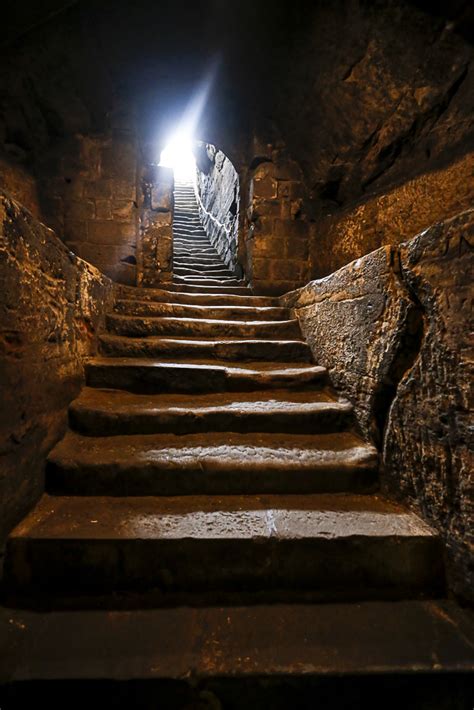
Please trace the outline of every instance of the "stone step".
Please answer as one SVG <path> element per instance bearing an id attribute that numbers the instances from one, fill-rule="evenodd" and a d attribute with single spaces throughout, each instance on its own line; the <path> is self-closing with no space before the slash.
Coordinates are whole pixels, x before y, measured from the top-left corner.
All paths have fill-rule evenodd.
<path id="1" fill-rule="evenodd" d="M 226 265 L 218 255 L 206 254 L 197 259 L 195 254 L 192 256 L 175 251 L 173 254 L 174 256 L 173 261 L 175 265 L 194 267 L 194 266 L 206 268 L 208 266 L 217 266 L 221 267 Z"/>
<path id="2" fill-rule="evenodd" d="M 173 276 L 173 282 L 178 285 L 201 286 L 201 285 L 205 287 L 210 286 L 218 287 L 225 286 L 241 287 L 244 283 L 243 280 L 239 280 L 234 277 L 211 278 L 206 275 L 200 276 Z"/>
<path id="3" fill-rule="evenodd" d="M 215 294 L 205 294 L 172 292 L 166 289 L 148 288 L 121 285 L 117 285 L 116 292 L 119 299 L 153 303 L 168 303 L 189 305 L 214 306 L 242 306 L 255 308 L 272 307 L 280 307 L 280 300 L 278 297 L 266 296 L 254 296 L 247 287 L 245 295 Z"/>
<path id="4" fill-rule="evenodd" d="M 201 273 L 217 275 L 225 270 L 225 275 L 230 275 L 235 277 L 235 273 L 230 271 L 226 265 L 223 262 L 216 258 L 206 261 L 199 261 L 195 259 L 185 258 L 178 256 L 173 257 L 173 265 L 174 269 L 192 270 L 195 273 L 201 272 Z"/>
<path id="5" fill-rule="evenodd" d="M 288 308 L 267 306 L 231 305 L 214 305 L 208 302 L 202 305 L 178 304 L 180 303 L 131 300 L 118 300 L 115 304 L 115 311 L 122 314 L 140 316 L 166 316 L 196 318 L 204 318 L 228 320 L 246 320 L 251 321 L 262 320 L 267 321 L 274 320 L 290 320 L 290 312 Z"/>
<path id="6" fill-rule="evenodd" d="M 49 455 L 46 476 L 47 491 L 59 495 L 211 495 L 277 493 L 369 492 L 377 486 L 378 459 L 376 450 L 351 433 L 306 436 L 302 435 L 207 433 L 204 442 L 201 434 L 178 436 L 170 434 L 100 437 L 85 437 L 70 431 Z"/>
<path id="7" fill-rule="evenodd" d="M 206 340 L 150 337 L 144 338 L 130 338 L 105 334 L 99 336 L 101 350 L 105 355 L 119 357 L 172 358 L 197 358 L 214 359 L 226 361 L 239 361 L 252 360 L 292 362 L 294 361 L 311 362 L 312 354 L 307 344 L 300 340 L 241 340 L 231 339 L 215 340 Z"/>
<path id="8" fill-rule="evenodd" d="M 199 249 L 193 250 L 184 250 L 177 248 L 173 248 L 173 260 L 177 258 L 180 259 L 184 259 L 191 262 L 200 262 L 204 263 L 207 261 L 216 262 L 220 264 L 224 264 L 221 258 L 215 250 L 211 248 L 204 250 Z"/>
<path id="9" fill-rule="evenodd" d="M 353 423 L 353 406 L 346 400 L 337 400 L 324 391 L 314 390 L 310 393 L 296 390 L 280 390 L 244 392 L 148 394 L 138 394 L 122 390 L 104 390 L 85 387 L 69 407 L 69 419 L 71 427 L 77 431 L 93 436 L 109 436 L 125 434 L 142 434 L 165 433 L 183 434 L 203 432 L 269 432 L 328 433 L 348 429 Z"/>
<path id="10" fill-rule="evenodd" d="M 119 610 L 37 611 L 7 608 L 0 610 L 0 655 L 4 660 L 1 678 L 4 708 L 33 708 L 44 700 L 52 710 L 108 707 L 114 710 L 164 708 L 179 710 L 222 708 L 237 710 L 243 697 L 247 708 L 254 710 L 309 710 L 318 707 L 327 710 L 380 710 L 382 697 L 385 709 L 428 710 L 471 708 L 472 693 L 474 621 L 471 613 L 452 601 L 412 600 L 355 603 L 238 605 Z M 74 640 L 65 646 L 65 639 Z"/>
<path id="11" fill-rule="evenodd" d="M 113 333 L 130 337 L 165 336 L 224 338 L 229 337 L 265 339 L 298 339 L 301 335 L 298 320 L 274 321 L 266 321 L 220 320 L 200 318 L 147 317 L 141 316 L 137 317 L 118 314 L 107 314 L 106 319 L 106 325 L 108 330 Z"/>
<path id="12" fill-rule="evenodd" d="M 204 275 L 207 277 L 217 278 L 228 277 L 235 278 L 235 274 L 222 265 L 214 266 L 206 266 L 201 268 L 197 267 L 181 266 L 174 261 L 173 268 L 174 275 L 185 276 L 199 276 Z"/>
<path id="13" fill-rule="evenodd" d="M 246 367 L 244 363 L 217 364 L 213 363 L 197 364 L 190 362 L 165 362 L 154 360 L 127 358 L 92 358 L 84 365 L 87 386 L 99 388 L 122 389 L 139 393 L 188 392 L 202 392 L 243 391 L 289 388 L 293 389 L 304 388 L 310 397 L 310 390 L 325 382 L 327 374 L 326 369 L 318 365 L 299 366 L 289 363 L 277 363 L 271 366 L 264 367 L 264 363 L 256 363 Z"/>
<path id="14" fill-rule="evenodd" d="M 197 241 L 204 242 L 210 242 L 208 237 L 202 226 L 198 227 L 185 226 L 178 226 L 174 225 L 173 230 L 173 236 L 175 241 L 188 241 L 192 243 Z"/>
<path id="15" fill-rule="evenodd" d="M 173 240 L 173 245 L 177 247 L 184 247 L 188 246 L 192 247 L 199 246 L 212 246 L 208 238 L 199 236 L 198 235 L 186 237 L 182 234 L 174 235 Z"/>
<path id="16" fill-rule="evenodd" d="M 218 294 L 222 295 L 226 294 L 233 295 L 244 295 L 252 294 L 248 286 L 213 285 L 208 285 L 205 283 L 176 283 L 172 282 L 166 284 L 167 290 L 191 294 Z"/>
<path id="17" fill-rule="evenodd" d="M 112 606 L 120 593 L 156 594 L 155 601 L 171 602 L 175 593 L 190 601 L 196 595 L 260 593 L 260 600 L 271 599 L 280 591 L 285 595 L 311 593 L 319 600 L 395 599 L 439 592 L 443 578 L 442 549 L 436 534 L 416 514 L 376 496 L 341 495 L 302 495 L 139 497 L 82 497 L 44 496 L 33 511 L 14 529 L 8 539 L 5 563 L 5 584 L 10 594 L 33 593 L 36 598 L 46 596 L 49 602 L 59 596 L 82 597 L 105 594 Z M 100 598 L 99 605 L 107 604 L 107 599 Z"/>

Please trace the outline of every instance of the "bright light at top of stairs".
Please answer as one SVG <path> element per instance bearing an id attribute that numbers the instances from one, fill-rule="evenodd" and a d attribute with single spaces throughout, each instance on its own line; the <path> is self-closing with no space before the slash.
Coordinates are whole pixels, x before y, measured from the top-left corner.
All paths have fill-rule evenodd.
<path id="1" fill-rule="evenodd" d="M 190 136 L 181 131 L 173 135 L 161 154 L 160 165 L 174 169 L 174 176 L 177 181 L 194 181 L 196 168 L 195 159 L 192 150 L 192 146 L 193 142 Z"/>

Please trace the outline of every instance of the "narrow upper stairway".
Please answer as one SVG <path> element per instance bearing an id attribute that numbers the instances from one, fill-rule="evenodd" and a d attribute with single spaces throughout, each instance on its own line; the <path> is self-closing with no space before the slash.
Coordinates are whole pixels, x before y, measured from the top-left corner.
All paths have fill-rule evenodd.
<path id="1" fill-rule="evenodd" d="M 192 183 L 181 182 L 176 184 L 174 195 L 175 201 L 173 231 L 173 244 L 174 284 L 185 284 L 194 288 L 218 289 L 222 291 L 236 293 L 245 293 L 245 282 L 236 278 L 235 274 L 229 270 L 212 244 L 203 228 L 200 218 L 194 187 Z"/>
<path id="2" fill-rule="evenodd" d="M 445 617 L 416 600 L 443 594 L 444 574 L 438 536 L 416 515 L 378 494 L 378 459 L 376 450 L 357 434 L 352 405 L 332 389 L 325 368 L 315 363 L 293 315 L 275 298 L 255 296 L 225 268 L 200 226 L 195 200 L 188 187 L 181 186 L 176 195 L 174 283 L 162 290 L 118 286 L 116 301 L 100 339 L 101 354 L 86 363 L 86 385 L 69 409 L 69 431 L 51 452 L 46 471 L 46 495 L 9 537 L 5 566 L 8 603 L 12 605 L 68 609 L 129 609 L 130 616 L 79 617 L 121 659 L 118 668 L 102 658 L 98 677 L 127 677 L 130 654 L 143 660 L 130 667 L 130 677 L 182 677 L 197 673 L 251 677 L 256 669 L 262 677 L 362 673 L 376 667 L 403 672 L 414 665 L 429 672 L 440 657 L 431 653 L 430 639 L 438 639 Z M 194 628 L 192 667 L 186 670 L 188 647 L 174 648 L 185 629 Z M 380 642 L 388 620 L 400 652 Z M 465 642 L 456 638 L 449 643 L 466 666 Z M 56 622 L 53 615 L 48 623 L 64 629 L 75 628 L 72 616 Z M 183 604 L 198 608 L 194 616 L 164 608 Z M 410 638 L 414 618 L 426 625 L 417 641 Z M 148 638 L 150 624 L 155 630 L 153 650 L 140 646 L 140 639 Z M 58 672 L 76 674 L 73 659 Z M 139 610 L 152 607 L 156 611 L 145 619 Z M 219 618 L 214 605 L 227 604 Z M 34 647 L 28 652 L 30 678 Z M 355 633 L 363 651 L 354 646 Z"/>

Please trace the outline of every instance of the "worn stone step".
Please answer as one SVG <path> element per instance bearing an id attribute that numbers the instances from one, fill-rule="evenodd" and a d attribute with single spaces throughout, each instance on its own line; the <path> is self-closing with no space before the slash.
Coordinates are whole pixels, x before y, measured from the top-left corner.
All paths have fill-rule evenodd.
<path id="1" fill-rule="evenodd" d="M 98 609 L 44 611 L 8 608 L 0 609 L 0 642 L 2 699 L 6 708 L 32 708 L 42 703 L 52 710 L 111 707 L 115 710 L 162 708 L 181 710 L 221 708 L 237 710 L 245 697 L 245 707 L 254 710 L 308 710 L 318 707 L 327 710 L 380 710 L 382 698 L 385 710 L 430 710 L 471 708 L 472 691 L 474 628 L 472 613 L 449 600 L 406 600 L 352 603 L 294 604 L 289 603 L 114 610 Z"/>
<path id="2" fill-rule="evenodd" d="M 179 282 L 173 282 L 165 284 L 168 291 L 174 291 L 192 294 L 192 293 L 201 294 L 216 294 L 247 295 L 252 293 L 248 286 L 215 285 L 209 285 L 204 282 L 193 283 Z"/>
<path id="3" fill-rule="evenodd" d="M 184 255 L 178 252 L 174 252 L 174 264 L 176 265 L 193 267 L 194 266 L 198 267 L 217 266 L 221 267 L 225 264 L 219 256 L 209 255 L 203 255 L 198 259 L 194 256 Z"/>
<path id="4" fill-rule="evenodd" d="M 235 339 L 207 340 L 150 337 L 144 338 L 130 338 L 102 333 L 99 337 L 101 350 L 104 354 L 118 357 L 173 358 L 207 358 L 228 361 L 260 360 L 273 361 L 291 361 L 311 362 L 312 356 L 309 346 L 301 340 L 239 340 Z"/>
<path id="5" fill-rule="evenodd" d="M 378 496 L 348 495 L 294 495 L 142 497 L 87 497 L 44 496 L 33 511 L 14 529 L 8 539 L 5 564 L 6 587 L 11 593 L 34 592 L 36 597 L 70 596 L 74 598 L 97 594 L 156 593 L 158 601 L 179 593 L 190 601 L 194 594 L 228 592 L 232 594 L 257 592 L 270 598 L 279 590 L 289 593 L 309 592 L 326 601 L 380 598 L 400 598 L 439 591 L 443 578 L 442 548 L 434 531 L 413 513 Z"/>
<path id="6" fill-rule="evenodd" d="M 174 270 L 179 269 L 183 270 L 187 273 L 201 273 L 214 276 L 224 275 L 235 276 L 235 273 L 230 270 L 223 262 L 218 260 L 203 262 L 196 259 L 184 259 L 179 256 L 175 256 L 173 260 L 173 266 Z"/>
<path id="7" fill-rule="evenodd" d="M 230 337 L 264 339 L 296 339 L 301 336 L 298 320 L 272 321 L 263 321 L 223 320 L 198 318 L 155 317 L 133 316 L 114 314 L 106 315 L 106 325 L 108 330 L 113 333 L 131 337 L 164 336 L 172 336 L 221 338 Z"/>
<path id="8" fill-rule="evenodd" d="M 306 436 L 302 435 L 207 433 L 204 442 L 201 434 L 178 436 L 169 434 L 102 437 L 84 437 L 74 432 L 69 432 L 49 455 L 46 476 L 47 489 L 50 493 L 66 495 L 220 495 L 248 493 L 280 493 L 369 492 L 377 485 L 378 458 L 376 450 L 351 433 Z"/>
<path id="9" fill-rule="evenodd" d="M 99 388 L 122 389 L 139 393 L 235 391 L 246 391 L 262 389 L 294 388 L 304 388 L 309 394 L 312 387 L 320 386 L 326 380 L 327 372 L 325 368 L 316 365 L 300 366 L 296 367 L 290 363 L 285 364 L 278 363 L 265 367 L 263 363 L 256 363 L 246 367 L 244 363 L 218 364 L 209 363 L 199 364 L 188 362 L 163 362 L 154 360 L 127 358 L 92 358 L 85 365 L 86 382 L 89 386 Z"/>
<path id="10" fill-rule="evenodd" d="M 181 276 L 198 276 L 204 275 L 213 278 L 219 278 L 226 277 L 235 278 L 235 274 L 222 265 L 214 267 L 207 266 L 202 268 L 187 266 L 180 266 L 174 262 L 173 267 L 173 274 Z"/>
<path id="11" fill-rule="evenodd" d="M 212 287 L 243 287 L 244 281 L 236 279 L 235 277 L 228 277 L 212 278 L 206 275 L 200 276 L 196 275 L 192 276 L 173 276 L 173 282 L 178 285 Z"/>
<path id="12" fill-rule="evenodd" d="M 310 393 L 293 390 L 281 390 L 242 392 L 224 392 L 200 394 L 138 394 L 122 390 L 105 390 L 86 387 L 69 406 L 69 420 L 72 428 L 92 436 L 103 436 L 125 434 L 173 433 L 178 434 L 216 431 L 221 432 L 256 432 L 325 433 L 344 430 L 353 424 L 353 406 L 346 400 L 336 400 L 327 392 L 315 390 Z"/>
<path id="13" fill-rule="evenodd" d="M 173 252 L 173 261 L 177 260 L 179 261 L 188 262 L 191 266 L 195 263 L 201 263 L 205 264 L 210 263 L 216 263 L 223 265 L 224 263 L 217 252 L 209 250 L 205 251 L 197 250 L 195 252 L 189 251 L 185 251 L 174 249 Z"/>
<path id="14" fill-rule="evenodd" d="M 114 307 L 118 313 L 139 316 L 165 316 L 199 318 L 211 318 L 226 320 L 238 320 L 242 319 L 251 321 L 262 320 L 290 320 L 290 312 L 288 308 L 267 306 L 231 305 L 213 305 L 212 302 L 201 305 L 182 304 L 169 302 L 141 301 L 127 300 L 117 300 Z"/>
<path id="15" fill-rule="evenodd" d="M 245 306 L 258 308 L 267 307 L 280 307 L 280 300 L 278 297 L 266 296 L 253 296 L 251 290 L 247 288 L 245 295 L 219 294 L 214 293 L 206 294 L 173 292 L 165 289 L 147 288 L 127 286 L 121 285 L 117 287 L 117 298 L 125 300 L 129 300 L 153 303 L 167 303 L 191 305 L 234 306 Z"/>

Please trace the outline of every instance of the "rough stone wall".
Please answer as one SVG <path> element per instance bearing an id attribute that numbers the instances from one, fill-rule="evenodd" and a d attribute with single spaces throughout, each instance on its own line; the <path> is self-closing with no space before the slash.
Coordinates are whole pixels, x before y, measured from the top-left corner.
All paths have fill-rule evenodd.
<path id="1" fill-rule="evenodd" d="M 306 216 L 304 204 L 305 191 L 301 171 L 294 161 L 286 160 L 265 160 L 252 169 L 247 176 L 248 186 L 248 201 L 246 208 L 244 228 L 246 251 L 246 274 L 255 293 L 281 294 L 302 285 L 310 279 L 309 245 L 311 230 L 311 226 Z"/>
<path id="2" fill-rule="evenodd" d="M 24 165 L 22 161 L 7 155 L 0 156 L 0 190 L 7 192 L 16 200 L 30 211 L 36 218 L 41 218 L 41 210 L 37 182 L 31 171 Z"/>
<path id="3" fill-rule="evenodd" d="M 284 302 L 293 306 L 317 362 L 328 367 L 333 381 L 355 404 L 361 429 L 379 443 L 383 451 L 382 485 L 392 494 L 408 501 L 431 523 L 437 527 L 447 543 L 448 572 L 451 586 L 459 595 L 472 600 L 474 585 L 474 516 L 472 469 L 473 432 L 467 426 L 473 401 L 469 399 L 473 371 L 470 350 L 471 286 L 473 269 L 474 213 L 473 209 L 432 227 L 399 247 L 384 247 L 303 288 L 284 297 Z"/>
<path id="4" fill-rule="evenodd" d="M 312 277 L 325 276 L 349 262 L 383 245 L 390 244 L 396 245 L 411 238 L 434 223 L 447 219 L 470 207 L 474 202 L 474 151 L 450 164 L 407 181 L 380 194 L 370 196 L 356 203 L 318 219 L 314 227 L 314 237 L 311 242 Z"/>
<path id="5" fill-rule="evenodd" d="M 197 170 L 197 195 L 201 218 L 205 229 L 212 243 L 230 269 L 235 270 L 238 262 L 238 242 L 240 195 L 239 177 L 231 161 L 219 150 L 209 144 L 204 144 L 198 147 Z"/>
<path id="6" fill-rule="evenodd" d="M 49 176 L 42 180 L 42 208 L 47 221 L 64 240 L 70 249 L 114 280 L 131 285 L 136 283 L 136 257 L 138 222 L 137 181 L 138 144 L 133 126 L 125 116 L 118 114 L 112 121 L 110 129 L 100 135 L 86 135 L 78 134 L 57 144 L 43 167 L 43 174 Z"/>
<path id="7" fill-rule="evenodd" d="M 150 164 L 143 168 L 141 184 L 140 215 L 140 234 L 138 246 L 137 286 L 153 287 L 165 282 L 171 282 L 173 274 L 173 228 L 174 198 L 173 194 L 174 186 L 174 175 L 172 169 Z"/>
<path id="8" fill-rule="evenodd" d="M 21 518 L 43 490 L 43 471 L 46 454 L 62 434 L 66 423 L 66 407 L 79 391 L 83 374 L 82 358 L 95 352 L 97 330 L 102 326 L 104 312 L 112 302 L 112 282 L 97 270 L 73 254 L 52 231 L 34 219 L 31 214 L 2 192 L 0 198 L 0 524 L 0 546 L 10 528 Z"/>

